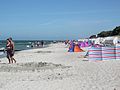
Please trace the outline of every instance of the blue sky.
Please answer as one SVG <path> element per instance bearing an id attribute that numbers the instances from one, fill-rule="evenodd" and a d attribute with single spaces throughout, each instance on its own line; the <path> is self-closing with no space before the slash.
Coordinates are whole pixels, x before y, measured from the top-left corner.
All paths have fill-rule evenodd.
<path id="1" fill-rule="evenodd" d="M 93 34 L 96 34 L 104 30 L 111 30 L 116 27 L 120 25 L 120 0 L 0 0 L 0 39 L 5 39 L 10 36 L 14 39 L 45 39 L 49 40 L 54 39 L 71 39 L 86 38 Z"/>

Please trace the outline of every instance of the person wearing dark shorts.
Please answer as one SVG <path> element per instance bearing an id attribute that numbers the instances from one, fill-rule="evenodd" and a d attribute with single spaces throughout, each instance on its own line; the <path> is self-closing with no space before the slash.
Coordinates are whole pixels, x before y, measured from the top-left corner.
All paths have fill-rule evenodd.
<path id="1" fill-rule="evenodd" d="M 14 54 L 14 44 L 12 40 L 12 38 L 8 38 L 10 39 L 7 39 L 6 49 L 7 53 L 7 57 L 9 61 L 9 63 L 13 63 L 13 60 L 16 64 L 16 60 L 13 58 Z"/>

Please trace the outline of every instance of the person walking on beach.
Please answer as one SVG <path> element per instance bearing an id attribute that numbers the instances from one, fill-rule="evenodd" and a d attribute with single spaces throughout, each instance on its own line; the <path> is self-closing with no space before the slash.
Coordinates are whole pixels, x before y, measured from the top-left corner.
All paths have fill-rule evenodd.
<path id="1" fill-rule="evenodd" d="M 14 41 L 13 43 L 12 38 L 10 38 L 8 39 L 7 40 L 6 48 L 7 52 L 7 56 L 9 63 L 13 63 L 13 60 L 16 64 L 16 61 L 13 56 L 14 56 Z"/>

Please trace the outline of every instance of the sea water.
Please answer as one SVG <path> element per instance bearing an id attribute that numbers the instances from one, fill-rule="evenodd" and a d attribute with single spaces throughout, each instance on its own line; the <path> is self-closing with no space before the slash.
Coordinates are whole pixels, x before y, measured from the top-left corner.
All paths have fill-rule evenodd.
<path id="1" fill-rule="evenodd" d="M 41 42 L 41 40 L 14 40 L 15 47 L 15 51 L 27 50 L 29 49 L 38 48 L 42 48 L 40 47 L 33 47 L 32 44 L 34 44 L 38 42 Z M 5 51 L 2 50 L 5 49 L 6 47 L 6 41 L 5 40 L 1 40 L 0 43 L 0 58 L 7 56 L 6 55 Z M 54 43 L 56 43 L 52 40 L 43 40 L 44 44 L 44 47 L 47 47 L 49 44 Z"/>

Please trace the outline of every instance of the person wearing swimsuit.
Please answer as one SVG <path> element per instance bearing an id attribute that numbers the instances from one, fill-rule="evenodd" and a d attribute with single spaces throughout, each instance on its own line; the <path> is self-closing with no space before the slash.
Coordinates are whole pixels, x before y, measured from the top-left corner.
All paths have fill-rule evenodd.
<path id="1" fill-rule="evenodd" d="M 10 39 L 7 39 L 6 49 L 7 53 L 7 56 L 9 63 L 13 63 L 13 60 L 16 64 L 16 60 L 13 58 L 14 54 L 14 44 L 12 40 L 12 38 L 8 38 Z"/>

